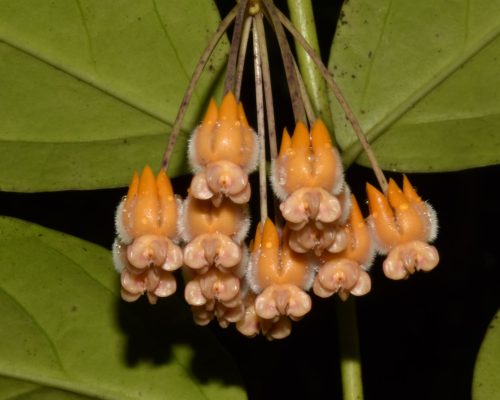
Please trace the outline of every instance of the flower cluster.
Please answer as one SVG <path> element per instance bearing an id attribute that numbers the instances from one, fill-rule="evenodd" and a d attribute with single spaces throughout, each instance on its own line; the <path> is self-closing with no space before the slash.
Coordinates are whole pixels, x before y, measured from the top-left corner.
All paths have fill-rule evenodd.
<path id="1" fill-rule="evenodd" d="M 284 223 L 275 224 L 268 218 L 259 223 L 249 249 L 244 242 L 250 226 L 248 203 L 251 193 L 248 176 L 256 167 L 259 151 L 257 136 L 248 123 L 241 103 L 229 92 L 218 107 L 212 99 L 202 122 L 194 131 L 189 144 L 189 158 L 194 174 L 185 201 L 175 196 L 168 178 L 162 170 L 156 177 L 148 166 L 140 176 L 134 175 L 127 195 L 119 205 L 116 217 L 117 238 L 114 245 L 114 262 L 121 275 L 122 299 L 133 302 L 145 293 L 151 303 L 176 292 L 176 280 L 172 272 L 181 267 L 185 285 L 184 298 L 190 304 L 196 324 L 205 325 L 215 318 L 223 328 L 234 322 L 242 334 L 251 337 L 261 333 L 271 340 L 283 338 L 290 334 L 293 321 L 301 320 L 312 308 L 310 289 L 322 299 L 337 294 L 344 301 L 349 295 L 362 296 L 371 290 L 371 282 L 368 271 L 377 252 L 386 256 L 383 266 L 384 274 L 391 279 L 402 279 L 418 270 L 431 271 L 439 261 L 437 250 L 429 244 L 436 237 L 437 227 L 435 212 L 418 195 L 405 175 L 402 189 L 391 179 L 386 194 L 367 184 L 369 215 L 366 219 L 344 179 L 342 160 L 324 124 L 317 119 L 310 131 L 299 121 L 291 137 L 285 129 L 279 153 L 271 166 L 271 181 Z"/>
<path id="2" fill-rule="evenodd" d="M 176 222 L 180 203 L 174 195 L 171 183 L 164 171 L 160 171 L 156 178 L 148 165 L 143 171 L 140 177 L 135 173 L 126 196 L 121 202 L 116 212 L 116 221 L 117 237 L 113 246 L 114 263 L 117 271 L 121 273 L 121 294 L 123 299 L 127 301 L 134 301 L 146 292 L 150 303 L 155 303 L 158 297 L 167 297 L 176 291 L 176 280 L 172 273 L 183 265 L 182 249 L 176 244 L 178 237 Z"/>
<path id="3" fill-rule="evenodd" d="M 248 125 L 242 105 L 238 103 L 232 93 L 227 93 L 218 109 L 213 99 L 201 124 L 194 132 L 189 145 L 189 159 L 195 173 L 190 186 L 188 197 L 184 202 L 182 214 L 180 219 L 183 239 L 185 243 L 184 252 L 185 277 L 187 282 L 185 290 L 185 300 L 191 305 L 195 321 L 200 325 L 207 325 L 215 316 L 223 327 L 240 320 L 244 313 L 243 298 L 244 288 L 242 282 L 245 273 L 247 261 L 247 249 L 243 241 L 249 229 L 248 202 L 251 192 L 247 174 L 255 169 L 258 152 L 256 135 Z"/>

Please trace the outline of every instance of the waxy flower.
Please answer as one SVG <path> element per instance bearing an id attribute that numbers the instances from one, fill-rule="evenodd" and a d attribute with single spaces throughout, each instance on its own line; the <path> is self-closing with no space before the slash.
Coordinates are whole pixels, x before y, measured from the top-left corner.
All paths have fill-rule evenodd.
<path id="1" fill-rule="evenodd" d="M 195 322 L 199 325 L 206 325 L 216 316 L 221 327 L 227 327 L 230 323 L 234 323 L 243 318 L 244 310 L 241 293 L 242 289 L 240 279 L 232 273 L 227 273 L 213 268 L 202 274 L 196 274 L 192 271 L 188 270 L 184 270 L 184 276 L 188 282 L 185 288 L 185 299 L 192 309 Z"/>
<path id="2" fill-rule="evenodd" d="M 190 194 L 183 204 L 181 222 L 183 239 L 187 242 L 193 240 L 196 236 L 211 233 L 219 233 L 228 236 L 238 243 L 242 242 L 248 231 L 250 223 L 248 213 L 248 206 L 244 205 L 236 204 L 225 198 L 219 206 L 215 206 L 212 202 L 200 200 L 193 197 Z"/>
<path id="3" fill-rule="evenodd" d="M 423 201 L 418 195 L 406 176 L 404 176 L 403 192 L 391 178 L 388 188 L 387 197 L 367 183 L 367 190 L 370 212 L 370 224 L 375 236 L 380 253 L 389 254 L 383 264 L 383 269 L 386 276 L 392 279 L 403 279 L 418 270 L 430 271 L 439 263 L 439 256 L 435 247 L 427 243 L 434 240 L 437 234 L 437 219 L 434 211 L 431 206 Z"/>
<path id="4" fill-rule="evenodd" d="M 183 207 L 183 215 L 181 219 L 183 226 L 183 237 L 187 244 L 184 249 L 184 264 L 200 273 L 205 273 L 212 266 L 224 271 L 228 269 L 232 269 L 240 264 L 245 251 L 242 247 L 241 242 L 248 232 L 249 222 L 247 206 L 236 204 L 228 199 L 224 199 L 219 206 L 215 206 L 212 202 L 200 200 L 188 196 Z"/>
<path id="5" fill-rule="evenodd" d="M 140 177 L 135 173 L 126 196 L 119 205 L 116 217 L 116 225 L 118 236 L 113 247 L 115 267 L 121 272 L 122 292 L 122 298 L 127 301 L 134 301 L 146 292 L 151 303 L 156 302 L 156 298 L 169 296 L 176 291 L 176 282 L 171 272 L 179 268 L 183 264 L 182 251 L 173 241 L 177 235 L 177 204 L 170 181 L 163 170 L 155 177 L 150 167 L 146 165 Z"/>
<path id="6" fill-rule="evenodd" d="M 204 200 L 211 199 L 214 204 L 219 205 L 223 197 L 228 197 L 234 202 L 240 204 L 248 202 L 251 192 L 247 174 L 255 169 L 258 155 L 258 147 L 255 133 L 249 126 L 241 103 L 237 103 L 233 94 L 229 91 L 225 96 L 218 111 L 214 100 L 211 101 L 203 121 L 193 134 L 189 147 L 189 155 L 190 161 L 196 173 L 191 184 L 191 193 L 193 197 Z"/>
<path id="7" fill-rule="evenodd" d="M 359 297 L 369 292 L 371 288 L 371 281 L 369 276 L 366 271 L 370 266 L 373 260 L 375 253 L 375 247 L 368 227 L 364 219 L 354 196 L 351 197 L 352 207 L 348 223 L 343 228 L 347 239 L 347 243 L 346 247 L 343 251 L 336 254 L 331 254 L 325 253 L 321 260 L 322 264 L 315 279 L 313 287 L 315 294 L 321 297 L 329 297 L 336 292 L 342 300 L 346 300 L 350 293 Z"/>
<path id="8" fill-rule="evenodd" d="M 310 136 L 306 126 L 298 121 L 292 138 L 285 129 L 283 135 L 279 155 L 273 167 L 272 184 L 278 198 L 284 200 L 294 192 L 307 187 L 321 189 L 315 196 L 322 196 L 323 191 L 336 195 L 340 193 L 344 184 L 343 169 L 340 157 L 337 151 L 333 146 L 327 129 L 321 120 L 317 120 L 312 127 Z M 314 207 L 313 212 L 322 212 L 324 207 L 333 207 L 337 209 L 337 205 L 317 203 Z M 307 210 L 307 206 L 298 206 L 299 209 Z M 335 211 L 338 217 L 339 213 Z"/>
<path id="9" fill-rule="evenodd" d="M 314 272 L 309 266 L 309 260 L 306 255 L 294 253 L 287 244 L 287 233 L 285 229 L 282 246 L 280 243 L 279 235 L 273 223 L 268 218 L 263 227 L 259 224 L 256 231 L 247 277 L 253 291 L 258 294 L 255 300 L 255 312 L 258 317 L 276 323 L 284 317 L 288 317 L 294 320 L 298 320 L 308 313 L 311 307 L 311 299 L 305 291 L 310 287 Z"/>
<path id="10" fill-rule="evenodd" d="M 244 314 L 241 319 L 236 322 L 236 327 L 239 332 L 248 337 L 254 337 L 260 333 L 262 333 L 268 340 L 281 339 L 290 335 L 292 326 L 289 318 L 285 316 L 281 316 L 275 320 L 264 319 L 258 316 L 256 312 L 255 305 L 256 296 L 254 293 L 248 292 L 243 301 L 244 309 Z"/>
<path id="11" fill-rule="evenodd" d="M 286 226 L 290 229 L 289 244 L 294 251 L 301 253 L 312 251 L 319 256 L 325 251 L 336 253 L 342 251 L 347 243 L 344 231 L 340 227 L 346 220 L 349 214 L 350 206 L 350 189 L 344 182 L 343 169 L 339 154 L 333 146 L 328 132 L 325 126 L 321 121 L 317 120 L 311 130 L 310 135 L 304 124 L 298 122 L 292 137 L 285 131 L 283 136 L 279 155 L 273 167 L 272 183 L 277 196 L 281 199 L 280 210 L 286 222 Z"/>

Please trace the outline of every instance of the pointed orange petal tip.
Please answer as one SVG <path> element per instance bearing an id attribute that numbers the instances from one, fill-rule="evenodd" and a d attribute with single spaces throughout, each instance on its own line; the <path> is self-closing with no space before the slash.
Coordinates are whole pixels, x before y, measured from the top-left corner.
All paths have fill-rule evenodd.
<path id="1" fill-rule="evenodd" d="M 209 103 L 207 110 L 203 119 L 202 125 L 203 124 L 211 124 L 215 123 L 218 117 L 218 112 L 216 103 L 214 99 L 212 98 Z"/>
<path id="2" fill-rule="evenodd" d="M 360 223 L 364 223 L 364 219 L 362 213 L 360 209 L 357 201 L 354 195 L 351 195 L 351 213 L 350 217 L 351 223 L 352 225 L 356 225 Z"/>
<path id="3" fill-rule="evenodd" d="M 238 113 L 239 119 L 243 127 L 248 128 L 249 126 L 243 106 L 243 105 L 240 101 L 238 104 Z"/>
<path id="4" fill-rule="evenodd" d="M 403 207 L 407 206 L 409 201 L 403 193 L 399 187 L 393 179 L 392 178 L 389 180 L 388 191 L 388 196 L 387 196 L 390 203 L 394 208 Z"/>
<path id="5" fill-rule="evenodd" d="M 232 92 L 228 92 L 224 97 L 219 110 L 219 120 L 227 120 L 234 121 L 238 120 L 238 107 L 236 99 Z"/>
<path id="6" fill-rule="evenodd" d="M 307 128 L 302 122 L 298 121 L 296 125 L 294 132 L 294 133 L 291 139 L 292 143 L 292 147 L 296 150 L 302 149 L 306 149 L 310 146 L 309 133 Z"/>
<path id="7" fill-rule="evenodd" d="M 137 170 L 135 170 L 131 181 L 127 195 L 127 199 L 131 199 L 137 192 L 139 184 L 139 176 Z"/>
<path id="8" fill-rule="evenodd" d="M 280 149 L 279 153 L 279 157 L 280 156 L 286 155 L 285 154 L 291 146 L 291 139 L 289 134 L 286 128 L 285 128 L 283 132 Z"/>
<path id="9" fill-rule="evenodd" d="M 418 194 L 415 189 L 410 182 L 407 176 L 403 174 L 403 192 L 405 195 L 410 201 L 415 203 L 422 202 L 421 198 Z"/>
<path id="10" fill-rule="evenodd" d="M 267 218 L 264 227 L 262 234 L 262 245 L 266 248 L 276 248 L 276 250 L 279 246 L 279 238 L 278 233 L 275 226 L 269 218 Z"/>
<path id="11" fill-rule="evenodd" d="M 331 138 L 327 128 L 322 121 L 318 119 L 314 124 L 311 131 L 312 146 L 313 148 L 322 147 L 328 147 L 332 145 Z"/>
<path id="12" fill-rule="evenodd" d="M 155 190 L 156 188 L 156 182 L 154 174 L 150 166 L 146 165 L 143 170 L 139 181 L 139 187 L 138 189 L 139 193 L 149 193 Z"/>
<path id="13" fill-rule="evenodd" d="M 368 203 L 370 210 L 371 214 L 374 215 L 374 211 L 383 208 L 388 209 L 389 205 L 387 200 L 385 196 L 371 184 L 367 183 L 366 186 L 366 190 L 368 199 Z"/>
<path id="14" fill-rule="evenodd" d="M 259 222 L 256 229 L 255 237 L 254 237 L 252 251 L 258 251 L 261 245 L 261 241 L 262 233 L 261 235 L 262 230 L 262 226 L 261 222 Z"/>
<path id="15" fill-rule="evenodd" d="M 173 197 L 174 195 L 172 185 L 170 180 L 166 173 L 163 169 L 161 169 L 157 176 L 156 181 L 158 187 L 160 191 L 164 193 L 165 196 L 174 198 Z"/>

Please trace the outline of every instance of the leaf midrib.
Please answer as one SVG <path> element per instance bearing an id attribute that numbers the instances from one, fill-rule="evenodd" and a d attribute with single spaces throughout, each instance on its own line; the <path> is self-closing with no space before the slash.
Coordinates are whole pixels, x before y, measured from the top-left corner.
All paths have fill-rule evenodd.
<path id="1" fill-rule="evenodd" d="M 372 143 L 392 126 L 396 122 L 402 118 L 406 113 L 423 99 L 433 90 L 441 84 L 463 65 L 469 61 L 492 42 L 500 36 L 500 23 L 483 36 L 473 45 L 466 50 L 440 70 L 435 73 L 433 77 L 411 93 L 406 99 L 380 119 L 379 122 L 372 126 L 365 134 L 369 142 Z M 358 158 L 362 151 L 362 147 L 359 141 L 355 141 L 344 150 L 342 154 L 344 165 L 349 166 Z"/>
<path id="2" fill-rule="evenodd" d="M 25 382 L 36 384 L 42 387 L 60 390 L 64 390 L 78 395 L 82 395 L 96 399 L 109 400 L 117 400 L 126 399 L 135 400 L 135 399 L 126 395 L 126 393 L 120 393 L 118 397 L 111 396 L 96 392 L 80 386 L 74 381 L 69 381 L 47 378 L 38 378 L 34 376 L 21 374 L 16 374 L 9 371 L 0 369 L 0 375 L 7 378 L 16 379 Z"/>
<path id="3" fill-rule="evenodd" d="M 124 104 L 129 106 L 142 113 L 162 123 L 172 126 L 173 122 L 164 117 L 163 115 L 158 113 L 137 101 L 133 98 L 129 97 L 102 84 L 98 80 L 94 79 L 89 75 L 83 73 L 48 58 L 42 54 L 30 48 L 5 37 L 0 37 L 0 41 L 25 54 L 66 74 L 99 91 L 111 97 Z"/>
<path id="4" fill-rule="evenodd" d="M 161 136 L 165 136 L 165 143 L 166 143 L 168 136 L 166 132 L 157 133 L 138 135 L 132 136 L 111 138 L 103 139 L 79 140 L 71 141 L 57 141 L 49 140 L 51 141 L 37 140 L 11 140 L 7 138 L 0 138 L 0 143 L 11 143 L 34 144 L 50 144 L 54 145 L 67 144 L 82 144 L 97 143 L 95 144 L 103 143 L 122 142 L 125 140 L 132 140 L 144 138 L 148 138 Z M 189 134 L 185 130 L 181 130 L 177 141 L 181 141 L 182 136 L 186 136 Z"/>

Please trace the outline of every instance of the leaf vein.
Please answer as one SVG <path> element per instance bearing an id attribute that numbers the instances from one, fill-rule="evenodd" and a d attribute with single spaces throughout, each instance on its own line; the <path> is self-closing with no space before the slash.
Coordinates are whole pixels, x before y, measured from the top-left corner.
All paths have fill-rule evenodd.
<path id="1" fill-rule="evenodd" d="M 456 71 L 492 42 L 500 36 L 500 24 L 496 26 L 465 51 L 456 57 L 456 58 L 434 74 L 432 78 L 408 95 L 405 100 L 387 113 L 374 125 L 366 132 L 366 136 L 370 143 L 372 143 L 391 126 L 428 95 L 433 90 L 440 85 Z M 345 166 L 351 165 L 358 157 L 362 153 L 362 148 L 358 141 L 355 141 L 344 150 L 343 154 L 343 158 Z"/>
<path id="2" fill-rule="evenodd" d="M 70 261 L 73 266 L 77 269 L 81 271 L 90 279 L 95 282 L 101 287 L 114 296 L 116 296 L 115 292 L 106 286 L 95 277 L 92 275 L 85 269 L 79 263 L 63 252 L 51 244 L 46 242 L 37 236 L 37 240 L 44 244 L 45 246 L 53 251 L 62 257 Z M 110 264 L 111 262 L 111 256 L 110 258 Z"/>
<path id="3" fill-rule="evenodd" d="M 70 66 L 61 65 L 37 53 L 30 49 L 5 38 L 0 37 L 0 41 L 13 48 L 41 62 L 50 66 L 55 69 L 64 73 L 73 78 L 78 80 L 87 85 L 113 98 L 122 103 L 127 105 L 148 116 L 165 124 L 172 125 L 171 121 L 167 120 L 164 116 L 153 111 L 133 99 L 123 95 L 102 85 L 96 80 L 91 77 L 79 72 L 71 70 Z"/>
<path id="4" fill-rule="evenodd" d="M 14 304 L 24 313 L 33 324 L 33 325 L 42 335 L 46 339 L 53 354 L 60 370 L 66 375 L 68 374 L 64 367 L 58 351 L 52 339 L 45 330 L 38 322 L 30 312 L 18 301 L 16 297 L 7 292 L 4 287 L 0 287 L 0 291 L 4 293 L 7 297 L 11 299 Z"/>
<path id="5" fill-rule="evenodd" d="M 175 57 L 182 70 L 187 82 L 190 80 L 190 75 L 185 68 L 181 61 L 180 56 L 178 52 L 174 42 L 169 34 L 166 26 L 163 21 L 159 12 L 156 0 L 152 0 L 153 6 L 154 11 L 159 24 L 160 25 L 165 37 L 173 51 Z"/>
<path id="6" fill-rule="evenodd" d="M 97 68 L 97 66 L 96 59 L 95 59 L 93 47 L 89 28 L 86 20 L 81 2 L 81 0 L 75 0 L 76 2 L 79 13 L 82 23 L 83 28 L 86 36 L 87 43 L 89 55 L 89 57 L 92 62 L 94 69 L 95 72 Z"/>
<path id="7" fill-rule="evenodd" d="M 376 46 L 372 53 L 368 67 L 366 77 L 367 75 L 363 88 L 360 103 L 362 109 L 366 98 L 368 88 L 371 80 L 372 72 L 373 65 L 382 41 L 382 39 L 385 34 L 386 27 L 388 23 L 389 17 L 390 12 L 392 7 L 392 0 L 389 0 L 388 6 L 384 16 L 382 27 L 379 34 Z"/>
<path id="8" fill-rule="evenodd" d="M 75 381 L 53 379 L 46 377 L 40 377 L 28 376 L 21 374 L 15 374 L 10 371 L 0 370 L 0 375 L 4 377 L 15 379 L 39 385 L 45 388 L 68 391 L 75 394 L 79 394 L 97 399 L 108 400 L 115 400 L 115 397 L 103 394 L 102 392 L 97 393 L 97 392 L 89 390 L 88 388 L 78 387 Z M 120 400 L 126 398 L 131 398 L 129 397 L 120 396 Z"/>

